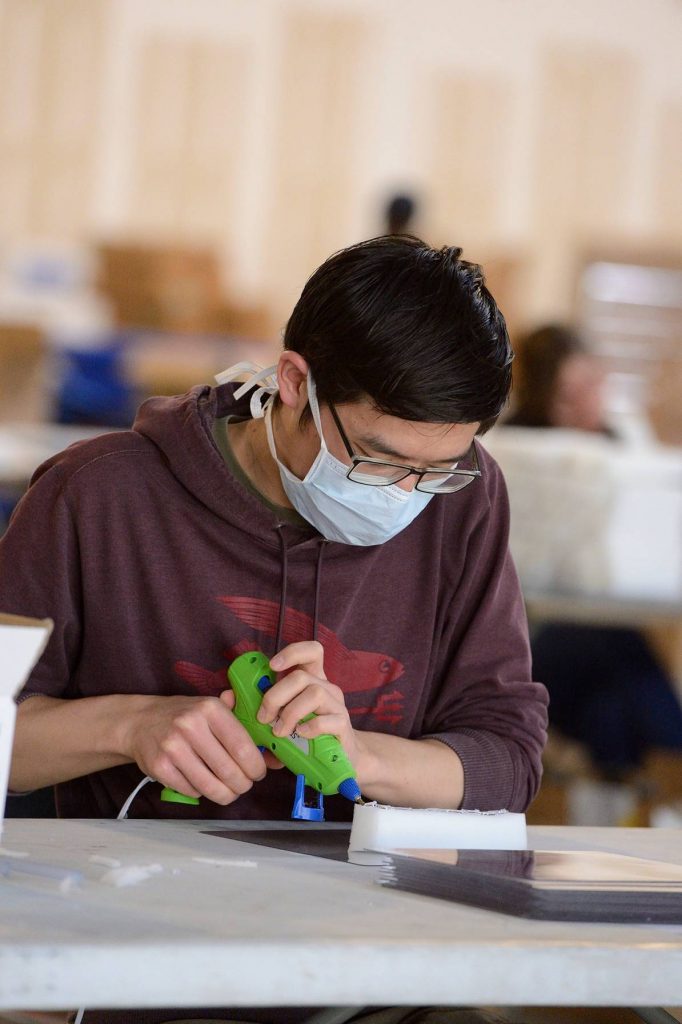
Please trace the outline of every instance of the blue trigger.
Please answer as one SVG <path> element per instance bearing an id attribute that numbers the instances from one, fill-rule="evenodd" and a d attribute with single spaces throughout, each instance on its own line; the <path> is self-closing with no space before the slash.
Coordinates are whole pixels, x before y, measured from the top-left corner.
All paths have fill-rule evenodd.
<path id="1" fill-rule="evenodd" d="M 257 688 L 263 693 L 265 692 L 273 685 L 272 682 L 268 676 L 264 675 L 259 680 L 257 684 Z"/>
<path id="2" fill-rule="evenodd" d="M 305 798 L 305 775 L 299 774 L 296 778 L 295 798 L 291 814 L 292 820 L 324 821 L 324 803 L 322 793 L 315 791 L 315 798 L 316 802 L 313 804 L 307 804 Z"/>

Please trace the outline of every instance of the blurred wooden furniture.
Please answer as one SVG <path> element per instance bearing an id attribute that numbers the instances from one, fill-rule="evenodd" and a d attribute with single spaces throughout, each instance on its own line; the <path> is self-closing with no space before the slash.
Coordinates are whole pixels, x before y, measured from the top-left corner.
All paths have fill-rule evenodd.
<path id="1" fill-rule="evenodd" d="M 673 602 L 622 600 L 612 598 L 525 589 L 524 596 L 530 627 L 549 622 L 561 622 L 610 627 L 628 627 L 641 630 L 657 653 L 677 687 L 679 696 L 682 701 L 682 604 Z M 571 787 L 577 783 L 600 783 L 581 744 L 551 734 L 543 759 L 545 771 L 540 791 L 527 814 L 529 824 L 578 824 L 571 817 Z M 655 808 L 669 801 L 682 800 L 682 754 L 656 750 L 649 754 L 642 768 L 621 784 L 632 792 L 632 811 L 628 824 L 640 826 L 650 825 Z"/>
<path id="2" fill-rule="evenodd" d="M 543 754 L 544 774 L 539 792 L 527 812 L 528 825 L 559 825 L 584 826 L 596 823 L 607 826 L 648 827 L 654 825 L 682 825 L 682 752 L 653 748 L 647 753 L 641 766 L 618 780 L 607 779 L 592 767 L 587 748 L 578 741 L 566 738 L 550 728 L 547 746 Z"/>
<path id="3" fill-rule="evenodd" d="M 150 332 L 130 335 L 126 347 L 125 361 L 130 382 L 139 392 L 141 396 L 182 394 L 197 384 L 215 384 L 215 374 L 238 362 L 249 361 L 264 367 L 276 362 L 277 354 L 274 345 L 238 337 L 193 337 L 190 342 L 184 335 L 162 332 Z"/>
<path id="4" fill-rule="evenodd" d="M 269 338 L 274 332 L 269 308 L 262 304 L 250 304 L 235 300 L 227 294 L 222 284 L 220 260 L 215 250 L 205 246 L 179 246 L 113 242 L 100 245 L 97 250 L 99 263 L 98 288 L 112 304 L 118 326 L 126 328 L 142 328 L 181 334 L 210 334 L 239 336 L 260 340 Z"/>
<path id="5" fill-rule="evenodd" d="M 646 824 L 653 824 L 656 810 L 666 806 L 677 809 L 678 820 L 682 823 L 682 752 L 657 749 L 652 751 L 647 755 L 642 772 L 643 790 L 641 812 Z"/>
<path id="6" fill-rule="evenodd" d="M 523 293 L 524 281 L 529 262 L 527 254 L 507 254 L 501 253 L 482 260 L 487 287 L 504 315 L 508 330 L 513 344 L 519 332 L 522 319 L 522 310 L 520 304 L 520 297 Z M 464 257 L 468 258 L 465 250 Z"/>
<path id="7" fill-rule="evenodd" d="M 0 423 L 12 420 L 25 421 L 39 421 L 45 418 L 47 406 L 45 375 L 47 352 L 43 334 L 39 329 L 23 324 L 0 322 Z"/>
<path id="8" fill-rule="evenodd" d="M 119 326 L 198 332 L 208 330 L 207 321 L 221 302 L 220 269 L 216 254 L 211 249 L 162 246 L 130 243 L 111 243 L 98 246 L 99 271 L 98 286 L 111 302 Z"/>

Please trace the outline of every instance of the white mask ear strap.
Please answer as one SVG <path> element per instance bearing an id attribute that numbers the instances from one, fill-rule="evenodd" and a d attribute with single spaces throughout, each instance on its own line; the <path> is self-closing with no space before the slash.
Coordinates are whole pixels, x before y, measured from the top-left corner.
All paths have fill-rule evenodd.
<path id="1" fill-rule="evenodd" d="M 261 387 L 256 390 L 251 397 L 250 404 L 250 411 L 253 419 L 259 419 L 264 417 L 265 410 L 271 406 L 275 395 L 278 389 L 271 390 L 269 387 Z M 266 402 L 261 401 L 266 394 L 268 396 Z"/>
<path id="2" fill-rule="evenodd" d="M 264 407 L 264 416 L 268 446 L 271 454 L 275 462 L 279 465 L 281 465 L 277 454 L 272 425 L 272 402 L 267 402 Z"/>
<path id="3" fill-rule="evenodd" d="M 321 418 L 319 404 L 317 398 L 316 386 L 311 373 L 309 369 L 307 377 L 307 393 L 312 415 L 321 443 L 323 449 L 327 450 L 326 444 L 322 430 Z"/>
<path id="4" fill-rule="evenodd" d="M 250 412 L 254 419 L 263 418 L 265 406 L 278 391 L 277 370 L 277 364 L 264 369 L 249 361 L 238 363 L 228 368 L 215 376 L 215 380 L 219 384 L 226 383 L 245 373 L 251 373 L 250 379 L 239 386 L 234 393 L 234 398 L 238 400 L 242 397 L 252 388 L 262 382 L 251 397 L 250 404 Z M 263 404 L 262 400 L 265 395 L 269 395 L 268 402 Z"/>
<path id="5" fill-rule="evenodd" d="M 261 367 L 250 361 L 243 361 L 232 365 L 226 369 L 215 375 L 214 379 L 220 385 L 232 381 L 238 376 L 245 373 L 256 374 L 260 371 Z"/>

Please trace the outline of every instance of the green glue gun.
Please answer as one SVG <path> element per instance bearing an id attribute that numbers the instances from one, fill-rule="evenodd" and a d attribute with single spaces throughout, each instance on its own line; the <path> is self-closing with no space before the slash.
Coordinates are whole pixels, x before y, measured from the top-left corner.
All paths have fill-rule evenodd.
<path id="1" fill-rule="evenodd" d="M 276 675 L 270 667 L 269 660 L 262 652 L 252 651 L 241 655 L 233 661 L 228 670 L 228 678 L 235 695 L 234 714 L 261 750 L 268 750 L 293 773 L 320 796 L 338 794 L 354 802 L 361 802 L 361 792 L 356 779 L 354 769 L 337 737 L 327 734 L 308 739 L 300 736 L 295 730 L 290 736 L 274 736 L 271 725 L 259 722 L 257 716 L 264 694 L 276 681 Z M 198 804 L 197 798 L 185 797 L 167 788 L 162 791 L 162 799 Z M 312 719 L 316 716 L 310 713 L 303 721 Z"/>
<path id="2" fill-rule="evenodd" d="M 264 694 L 277 680 L 264 653 L 253 651 L 239 656 L 228 669 L 228 677 L 236 698 L 234 713 L 258 746 L 270 750 L 294 775 L 305 777 L 305 784 L 324 796 L 338 793 L 355 803 L 362 798 L 353 767 L 337 737 L 329 734 L 307 739 L 295 732 L 285 737 L 275 736 L 270 725 L 258 722 L 257 716 Z M 316 716 L 310 713 L 303 721 L 312 719 Z"/>

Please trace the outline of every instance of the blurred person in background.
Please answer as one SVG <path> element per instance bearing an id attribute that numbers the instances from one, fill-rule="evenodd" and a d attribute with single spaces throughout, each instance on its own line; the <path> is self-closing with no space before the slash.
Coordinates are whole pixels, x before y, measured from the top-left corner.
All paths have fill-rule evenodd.
<path id="1" fill-rule="evenodd" d="M 543 680 L 550 693 L 550 725 L 565 736 L 585 744 L 595 768 L 606 778 L 623 778 L 639 767 L 651 749 L 682 750 L 682 710 L 673 682 L 655 656 L 643 635 L 634 629 L 560 623 L 544 625 L 534 632 L 531 642 L 535 677 Z M 597 358 L 589 352 L 577 332 L 562 325 L 546 325 L 525 336 L 518 345 L 518 385 L 513 386 L 514 411 L 505 421 L 505 425 L 540 429 L 559 428 L 596 432 L 622 442 L 616 423 L 610 423 L 605 403 L 606 372 Z"/>
<path id="2" fill-rule="evenodd" d="M 385 204 L 384 213 L 385 234 L 414 234 L 414 222 L 417 214 L 418 206 L 415 196 L 408 194 L 393 194 Z"/>
<path id="3" fill-rule="evenodd" d="M 518 354 L 519 379 L 513 387 L 514 411 L 505 422 L 509 425 L 544 428 L 552 427 L 596 431 L 615 437 L 614 431 L 607 426 L 604 400 L 605 372 L 599 361 L 587 351 L 578 334 L 570 328 L 558 325 L 546 325 L 532 332 L 521 341 Z"/>

